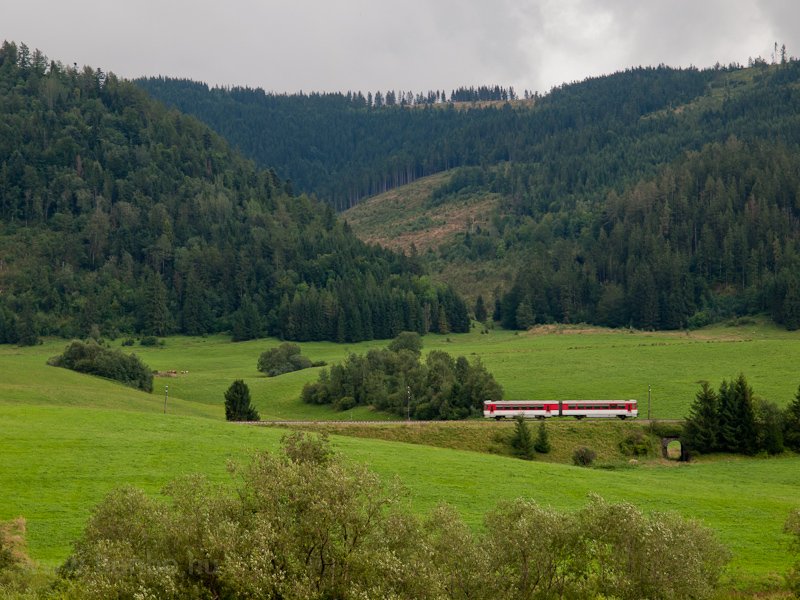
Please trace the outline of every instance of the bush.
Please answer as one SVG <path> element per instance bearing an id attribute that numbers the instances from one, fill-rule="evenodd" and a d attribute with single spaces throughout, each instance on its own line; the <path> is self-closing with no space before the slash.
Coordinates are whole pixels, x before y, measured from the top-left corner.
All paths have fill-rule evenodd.
<path id="1" fill-rule="evenodd" d="M 712 595 L 728 554 L 710 532 L 699 524 L 670 514 L 644 514 L 628 503 L 610 504 L 595 496 L 578 512 L 560 512 L 526 499 L 502 502 L 485 516 L 483 529 L 475 533 L 451 507 L 439 506 L 423 521 L 402 510 L 401 489 L 385 485 L 363 466 L 349 464 L 331 450 L 328 441 L 297 432 L 283 437 L 281 454 L 258 453 L 248 467 L 231 470 L 237 478 L 236 489 L 212 485 L 199 475 L 178 480 L 164 488 L 171 501 L 163 502 L 132 488 L 112 492 L 94 511 L 70 558 L 60 569 L 59 597 L 104 600 L 108 598 L 413 598 L 425 599 L 462 598 L 513 600 L 524 598 L 706 598 Z"/>
<path id="2" fill-rule="evenodd" d="M 150 335 L 148 336 L 143 336 L 140 341 L 140 345 L 146 347 L 153 347 L 159 345 L 159 339 L 155 336 Z"/>
<path id="3" fill-rule="evenodd" d="M 641 431 L 635 431 L 626 436 L 619 444 L 620 451 L 627 456 L 633 456 L 635 457 L 646 456 L 652 453 L 652 447 L 651 440 Z"/>
<path id="4" fill-rule="evenodd" d="M 577 466 L 584 466 L 582 467 L 590 466 L 596 458 L 596 452 L 589 448 L 585 447 L 580 447 L 573 452 L 572 459 L 573 464 Z"/>
<path id="5" fill-rule="evenodd" d="M 260 355 L 257 365 L 257 369 L 262 372 L 271 377 L 312 367 L 325 366 L 325 361 L 313 362 L 306 357 L 301 355 L 301 349 L 297 344 L 291 343 L 282 343 L 278 347 L 266 351 Z"/>
<path id="6" fill-rule="evenodd" d="M 147 392 L 152 392 L 153 386 L 153 376 L 151 371 L 135 354 L 127 355 L 121 352 L 98 344 L 92 340 L 86 342 L 74 341 L 67 346 L 63 354 L 48 360 L 48 365 L 66 368 L 75 371 L 113 379 L 131 387 L 137 388 Z"/>
<path id="7" fill-rule="evenodd" d="M 135 342 L 136 341 L 132 338 L 126 338 L 122 343 L 121 345 L 127 347 L 134 346 Z"/>

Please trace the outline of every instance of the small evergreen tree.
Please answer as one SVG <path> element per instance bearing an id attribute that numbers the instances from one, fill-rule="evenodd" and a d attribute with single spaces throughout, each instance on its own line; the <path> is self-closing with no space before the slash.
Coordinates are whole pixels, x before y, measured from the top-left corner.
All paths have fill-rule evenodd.
<path id="1" fill-rule="evenodd" d="M 549 441 L 549 437 L 546 428 L 545 423 L 542 419 L 539 424 L 536 441 L 535 440 L 534 448 L 536 452 L 546 454 L 551 451 L 551 445 Z"/>
<path id="2" fill-rule="evenodd" d="M 800 388 L 799 386 L 797 392 L 793 400 L 786 409 L 784 415 L 783 429 L 785 446 L 796 452 L 800 452 Z"/>
<path id="3" fill-rule="evenodd" d="M 526 422 L 522 415 L 518 415 L 515 419 L 515 430 L 511 440 L 511 444 L 515 454 L 521 458 L 528 460 L 533 460 L 535 451 L 534 442 Z"/>
<path id="4" fill-rule="evenodd" d="M 686 445 L 693 450 L 703 453 L 709 453 L 717 449 L 719 420 L 719 403 L 717 395 L 707 382 L 703 382 L 690 409 L 690 413 L 686 420 L 684 437 Z"/>
<path id="5" fill-rule="evenodd" d="M 738 424 L 735 450 L 744 454 L 755 454 L 758 449 L 758 430 L 756 422 L 752 387 L 748 384 L 744 374 L 740 374 L 732 385 L 735 401 L 735 417 Z"/>
<path id="6" fill-rule="evenodd" d="M 249 389 L 243 380 L 235 380 L 225 393 L 225 404 L 226 420 L 231 421 L 256 421 L 260 419 L 258 413 L 251 404 L 251 399 Z"/>

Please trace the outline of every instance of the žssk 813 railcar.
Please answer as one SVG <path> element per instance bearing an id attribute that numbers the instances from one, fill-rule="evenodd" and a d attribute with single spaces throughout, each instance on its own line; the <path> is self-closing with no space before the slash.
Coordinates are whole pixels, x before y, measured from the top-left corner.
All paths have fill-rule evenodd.
<path id="1" fill-rule="evenodd" d="M 616 417 L 622 419 L 638 417 L 637 400 L 629 400 L 566 400 L 562 401 L 546 400 L 488 401 L 484 402 L 484 417 L 499 419 L 521 415 L 527 418 L 544 418 L 560 416 L 572 416 L 577 419 L 590 418 L 611 418 Z"/>

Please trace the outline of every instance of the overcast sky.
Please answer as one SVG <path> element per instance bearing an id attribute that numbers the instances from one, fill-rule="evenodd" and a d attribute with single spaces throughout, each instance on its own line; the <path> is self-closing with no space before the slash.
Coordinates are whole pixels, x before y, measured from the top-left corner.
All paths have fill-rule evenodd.
<path id="1" fill-rule="evenodd" d="M 761 56 L 770 61 L 774 42 L 786 45 L 789 55 L 800 56 L 800 0 L 462 0 L 262 0 L 3 0 L 0 16 L 0 38 L 25 43 L 66 64 L 91 65 L 124 77 L 163 75 L 185 77 L 213 84 L 260 86 L 270 91 L 407 90 L 451 89 L 460 85 L 497 84 L 544 92 L 556 85 L 637 65 L 710 66 L 717 62 L 746 64 L 749 57 Z"/>

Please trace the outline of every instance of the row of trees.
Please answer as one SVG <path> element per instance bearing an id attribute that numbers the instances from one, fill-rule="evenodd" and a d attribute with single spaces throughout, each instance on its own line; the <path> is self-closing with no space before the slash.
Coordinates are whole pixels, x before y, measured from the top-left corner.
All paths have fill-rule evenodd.
<path id="1" fill-rule="evenodd" d="M 524 499 L 502 502 L 484 516 L 485 527 L 475 533 L 450 506 L 440 506 L 423 519 L 406 512 L 398 488 L 387 486 L 364 467 L 346 463 L 323 442 L 298 433 L 285 437 L 281 454 L 259 453 L 250 465 L 236 470 L 235 490 L 211 484 L 199 475 L 176 481 L 166 487 L 167 502 L 130 488 L 113 492 L 95 509 L 69 560 L 61 567 L 56 588 L 61 598 L 99 599 L 136 597 L 181 598 L 422 598 L 426 599 L 491 598 L 501 600 L 536 598 L 710 598 L 728 554 L 707 528 L 671 514 L 643 513 L 628 503 L 610 504 L 593 495 L 587 505 L 573 513 L 558 512 Z"/>
<path id="2" fill-rule="evenodd" d="M 134 354 L 129 355 L 90 339 L 85 342 L 75 340 L 67 346 L 62 354 L 48 360 L 49 365 L 107 378 L 147 392 L 153 392 L 153 374 L 149 367 L 145 364 Z"/>
<path id="3" fill-rule="evenodd" d="M 365 355 L 350 354 L 344 362 L 321 371 L 317 382 L 306 384 L 302 392 L 302 401 L 313 404 L 332 404 L 336 409 L 345 410 L 357 406 L 370 406 L 402 416 L 420 420 L 443 419 L 459 419 L 482 413 L 483 401 L 502 397 L 502 388 L 478 359 L 471 363 L 464 357 L 454 358 L 444 351 L 431 351 L 423 362 L 420 356 L 422 344 L 419 335 L 414 332 L 403 332 L 385 349 L 372 349 Z"/>
<path id="4" fill-rule="evenodd" d="M 723 380 L 717 393 L 707 382 L 703 382 L 690 409 L 685 425 L 683 438 L 690 451 L 703 453 L 728 452 L 752 455 L 762 450 L 773 455 L 784 451 L 785 446 L 800 453 L 800 389 L 788 407 L 783 412 L 773 403 L 756 397 L 744 375 L 740 374 L 734 381 L 728 382 Z"/>
<path id="5" fill-rule="evenodd" d="M 193 335 L 231 330 L 236 340 L 271 334 L 288 339 L 358 341 L 377 337 L 390 338 L 406 328 L 421 331 L 466 331 L 469 326 L 466 308 L 452 290 L 423 279 L 419 261 L 361 243 L 329 207 L 308 198 L 292 196 L 291 185 L 269 170 L 260 170 L 231 149 L 224 140 L 195 119 L 165 108 L 131 83 L 89 68 L 79 70 L 41 57 L 34 60 L 14 44 L 6 41 L 0 48 L 0 328 L 0 342 L 34 342 L 38 334 L 85 337 L 94 324 L 107 336 L 136 332 L 159 336 L 178 332 Z"/>

